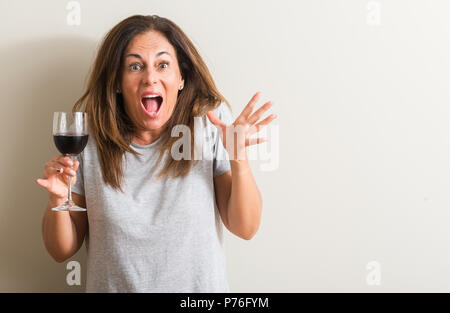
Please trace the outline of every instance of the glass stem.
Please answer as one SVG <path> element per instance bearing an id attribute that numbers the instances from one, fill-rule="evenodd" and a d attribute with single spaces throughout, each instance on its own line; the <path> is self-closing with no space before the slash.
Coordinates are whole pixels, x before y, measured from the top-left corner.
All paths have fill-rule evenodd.
<path id="1" fill-rule="evenodd" d="M 71 190 L 71 177 L 68 177 L 68 202 L 71 203 L 72 203 Z M 68 156 L 72 161 L 73 163 L 73 157 L 69 155 Z"/>

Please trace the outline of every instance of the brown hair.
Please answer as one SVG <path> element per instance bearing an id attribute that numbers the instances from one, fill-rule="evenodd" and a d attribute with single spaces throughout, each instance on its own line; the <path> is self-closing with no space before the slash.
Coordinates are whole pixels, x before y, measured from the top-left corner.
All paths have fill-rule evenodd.
<path id="1" fill-rule="evenodd" d="M 169 151 L 173 144 L 179 138 L 169 136 L 171 129 L 177 125 L 187 125 L 191 131 L 191 147 L 193 147 L 194 121 L 194 116 L 203 116 L 208 111 L 216 108 L 224 101 L 231 110 L 230 105 L 217 89 L 209 70 L 191 41 L 177 25 L 168 19 L 155 15 L 149 16 L 135 15 L 125 19 L 111 29 L 102 41 L 97 56 L 90 74 L 86 91 L 73 107 L 73 111 L 84 111 L 88 113 L 91 138 L 96 140 L 100 164 L 104 181 L 114 189 L 122 191 L 121 184 L 123 177 L 122 159 L 125 152 L 141 155 L 130 147 L 136 128 L 125 112 L 122 95 L 115 92 L 120 83 L 124 52 L 130 42 L 135 36 L 151 30 L 157 31 L 164 35 L 175 49 L 181 74 L 185 81 L 183 90 L 179 92 L 176 104 L 172 115 L 164 126 L 163 132 L 157 146 L 160 152 L 158 163 L 160 162 L 165 151 Z M 170 174 L 175 177 L 186 176 L 196 161 L 192 157 L 188 160 L 182 159 L 178 161 L 173 159 L 168 152 L 168 158 L 158 177 L 163 177 Z M 194 149 L 191 149 L 191 157 Z"/>

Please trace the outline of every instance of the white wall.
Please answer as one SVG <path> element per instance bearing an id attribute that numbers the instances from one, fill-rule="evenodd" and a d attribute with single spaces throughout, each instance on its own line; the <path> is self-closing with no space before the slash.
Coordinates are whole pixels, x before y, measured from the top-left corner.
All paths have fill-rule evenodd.
<path id="1" fill-rule="evenodd" d="M 259 0 L 197 1 L 81 1 L 81 25 L 67 25 L 67 0 L 33 1 L 0 0 L 0 81 L 1 99 L 0 130 L 3 135 L 0 187 L 0 291 L 84 291 L 84 281 L 80 287 L 66 285 L 66 264 L 56 264 L 46 252 L 41 239 L 41 222 L 48 195 L 33 182 L 42 172 L 44 162 L 56 153 L 51 136 L 52 111 L 69 110 L 81 94 L 99 42 L 104 34 L 122 19 L 134 14 L 156 14 L 173 20 L 191 37 L 209 66 L 219 88 L 231 103 L 236 117 L 255 91 L 263 91 L 261 104 L 270 99 L 276 102 L 271 112 L 277 113 L 279 166 L 274 171 L 262 171 L 262 161 L 252 161 L 252 167 L 264 199 L 263 217 L 259 233 L 249 242 L 226 234 L 226 246 L 229 282 L 232 292 L 301 292 L 305 291 L 344 292 L 450 291 L 449 213 L 450 153 L 450 87 L 450 2 L 443 0 L 345 0 L 264 1 Z M 365 267 L 373 260 L 380 266 L 380 285 L 368 285 L 367 276 L 372 272 Z M 85 248 L 71 259 L 80 262 L 84 274 Z"/>

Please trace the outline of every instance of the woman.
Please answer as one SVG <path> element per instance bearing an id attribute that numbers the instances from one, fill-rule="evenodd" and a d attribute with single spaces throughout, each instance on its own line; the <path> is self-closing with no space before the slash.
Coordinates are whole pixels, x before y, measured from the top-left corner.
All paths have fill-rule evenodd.
<path id="1" fill-rule="evenodd" d="M 208 69 L 192 43 L 177 25 L 164 17 L 139 15 L 127 18 L 114 27 L 106 36 L 99 50 L 85 94 L 75 104 L 74 111 L 87 111 L 89 118 L 90 137 L 87 147 L 73 164 L 68 157 L 56 156 L 46 163 L 43 178 L 35 181 L 49 192 L 49 202 L 43 221 L 43 240 L 50 255 L 58 262 L 66 261 L 77 252 L 86 237 L 87 255 L 87 292 L 228 292 L 222 237 L 222 223 L 236 236 L 249 240 L 255 235 L 260 223 L 262 200 L 250 169 L 245 150 L 248 145 L 261 143 L 263 139 L 250 137 L 274 119 L 274 114 L 257 123 L 270 106 L 270 101 L 253 113 L 253 109 L 259 97 L 257 93 L 234 122 L 225 103 L 230 105 L 217 90 Z M 197 148 L 199 138 L 203 145 L 203 156 L 210 154 L 211 158 L 194 159 L 194 150 L 187 145 L 174 149 L 180 138 L 173 135 L 179 125 L 183 125 L 193 134 L 189 141 Z M 68 178 L 75 185 L 72 189 L 73 200 L 77 205 L 87 208 L 87 212 L 55 212 L 50 209 L 65 201 Z M 237 128 L 237 139 L 230 145 L 231 132 Z M 183 158 L 176 158 L 182 152 Z"/>

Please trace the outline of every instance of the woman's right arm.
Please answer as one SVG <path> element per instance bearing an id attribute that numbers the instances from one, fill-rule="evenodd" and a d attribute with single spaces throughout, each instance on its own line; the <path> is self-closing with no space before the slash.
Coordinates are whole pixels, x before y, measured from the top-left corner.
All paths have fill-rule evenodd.
<path id="1" fill-rule="evenodd" d="M 45 164 L 43 178 L 36 180 L 36 183 L 45 188 L 49 194 L 49 201 L 42 222 L 42 233 L 45 246 L 50 255 L 58 262 L 63 262 L 73 256 L 79 250 L 83 243 L 88 226 L 87 216 L 86 212 L 63 211 L 53 211 L 50 209 L 61 204 L 66 200 L 68 190 L 67 179 L 71 178 L 71 184 L 74 185 L 76 181 L 76 177 L 75 172 L 79 165 L 78 160 L 71 166 L 69 157 L 56 156 Z M 72 200 L 80 207 L 86 208 L 85 197 L 72 192 Z M 63 169 L 60 174 L 57 169 Z"/>

